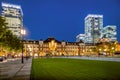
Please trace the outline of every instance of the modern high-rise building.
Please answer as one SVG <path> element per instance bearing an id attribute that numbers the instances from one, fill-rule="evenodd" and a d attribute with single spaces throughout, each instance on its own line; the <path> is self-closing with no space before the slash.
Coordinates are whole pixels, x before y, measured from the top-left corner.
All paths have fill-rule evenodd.
<path id="1" fill-rule="evenodd" d="M 101 38 L 102 37 L 102 33 L 103 23 L 103 15 L 90 14 L 86 16 L 85 19 L 85 43 L 97 43 L 100 37 Z"/>
<path id="2" fill-rule="evenodd" d="M 80 34 L 76 36 L 76 42 L 79 42 L 81 39 L 84 43 L 85 39 L 85 34 Z"/>
<path id="3" fill-rule="evenodd" d="M 8 30 L 11 30 L 13 34 L 14 35 L 18 37 L 19 38 L 21 38 L 21 30 L 23 26 L 23 13 L 20 5 L 9 4 L 7 3 L 2 3 L 2 16 L 5 17 L 6 21 L 7 24 L 8 22 L 7 26 Z"/>
<path id="4" fill-rule="evenodd" d="M 117 30 L 115 25 L 107 25 L 107 26 L 103 28 L 103 38 L 109 38 L 111 42 L 112 41 L 117 41 Z"/>

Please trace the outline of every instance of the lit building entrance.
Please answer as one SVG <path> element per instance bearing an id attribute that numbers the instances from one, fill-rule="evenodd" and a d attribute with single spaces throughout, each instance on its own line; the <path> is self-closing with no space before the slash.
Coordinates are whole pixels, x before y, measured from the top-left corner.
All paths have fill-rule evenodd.
<path id="1" fill-rule="evenodd" d="M 57 54 L 56 50 L 57 42 L 56 44 L 55 40 L 51 40 L 51 42 L 49 42 L 49 51 L 50 53 L 48 54 L 55 55 Z"/>

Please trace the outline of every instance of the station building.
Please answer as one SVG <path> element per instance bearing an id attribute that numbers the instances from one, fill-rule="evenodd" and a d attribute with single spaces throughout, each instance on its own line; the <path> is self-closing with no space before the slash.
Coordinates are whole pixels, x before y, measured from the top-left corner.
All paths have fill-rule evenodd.
<path id="1" fill-rule="evenodd" d="M 32 40 L 25 40 L 23 41 L 24 45 L 24 55 L 37 56 L 48 56 L 46 55 L 53 56 L 85 56 L 83 55 L 87 56 L 92 55 L 96 55 L 96 52 L 93 52 L 92 49 L 96 48 L 96 46 L 92 44 L 85 44 L 85 43 L 81 41 L 77 42 L 71 42 L 59 41 L 52 37 L 47 38 L 46 40 L 42 40 L 42 39 L 38 41 Z"/>

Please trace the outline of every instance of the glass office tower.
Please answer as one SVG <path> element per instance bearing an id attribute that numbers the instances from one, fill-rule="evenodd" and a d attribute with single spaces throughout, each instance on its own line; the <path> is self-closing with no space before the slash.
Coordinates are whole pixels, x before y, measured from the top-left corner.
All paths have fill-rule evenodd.
<path id="1" fill-rule="evenodd" d="M 84 43 L 85 41 L 85 34 L 80 34 L 76 36 L 76 42 L 79 42 L 81 39 Z"/>
<path id="2" fill-rule="evenodd" d="M 86 16 L 85 19 L 85 43 L 97 43 L 100 37 L 101 39 L 102 35 L 103 23 L 103 15 L 90 14 Z"/>
<path id="3" fill-rule="evenodd" d="M 4 3 L 2 3 L 2 16 L 5 17 L 6 21 L 7 24 L 8 22 L 7 27 L 8 29 L 12 31 L 13 35 L 18 36 L 16 37 L 21 38 L 21 30 L 23 26 L 23 13 L 21 7 L 22 6 L 12 4 Z"/>
<path id="4" fill-rule="evenodd" d="M 103 38 L 109 38 L 111 42 L 112 41 L 116 41 L 117 39 L 117 30 L 116 32 L 117 28 L 115 25 L 107 25 L 107 26 L 103 28 Z"/>

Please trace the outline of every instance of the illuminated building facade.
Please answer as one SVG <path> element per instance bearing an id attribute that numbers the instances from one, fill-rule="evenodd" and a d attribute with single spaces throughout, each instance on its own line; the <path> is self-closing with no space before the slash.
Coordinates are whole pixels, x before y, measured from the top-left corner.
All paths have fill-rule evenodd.
<path id="1" fill-rule="evenodd" d="M 85 55 L 87 56 L 92 55 L 96 55 L 96 53 L 94 52 L 92 52 L 92 48 L 93 48 L 97 47 L 92 45 L 93 44 L 86 44 L 82 42 L 71 42 L 59 41 L 54 38 L 50 37 L 45 40 L 33 41 L 35 40 L 27 40 L 23 41 L 24 43 L 24 55 L 37 56 L 48 56 L 46 55 L 53 56 L 80 56 Z"/>
<path id="2" fill-rule="evenodd" d="M 84 43 L 85 39 L 85 34 L 80 34 L 76 36 L 76 42 L 79 42 L 81 39 Z"/>
<path id="3" fill-rule="evenodd" d="M 100 39 L 102 35 L 103 21 L 103 15 L 100 15 L 90 14 L 86 16 L 85 19 L 85 43 L 97 43 L 99 39 L 99 37 Z"/>
<path id="4" fill-rule="evenodd" d="M 17 37 L 21 38 L 21 29 L 23 26 L 23 13 L 21 7 L 22 6 L 12 4 L 4 3 L 2 3 L 2 16 L 5 17 L 6 21 L 7 24 L 8 22 L 7 27 L 8 29 L 12 31 L 13 35 L 17 36 Z"/>
<path id="5" fill-rule="evenodd" d="M 111 42 L 112 41 L 117 41 L 117 30 L 115 25 L 109 25 L 103 28 L 103 38 L 109 38 Z"/>
<path id="6" fill-rule="evenodd" d="M 119 54 L 120 54 L 120 43 L 119 45 L 118 41 L 112 41 L 112 43 L 110 38 L 100 38 L 99 41 L 96 46 L 98 50 L 98 54 L 99 53 L 103 55 L 108 55 L 112 56 L 116 54 L 116 53 Z"/>

